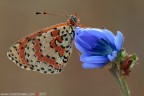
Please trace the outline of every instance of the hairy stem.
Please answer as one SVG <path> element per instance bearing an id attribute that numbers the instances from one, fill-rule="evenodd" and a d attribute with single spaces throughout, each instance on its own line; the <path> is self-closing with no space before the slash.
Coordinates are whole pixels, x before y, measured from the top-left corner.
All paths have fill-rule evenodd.
<path id="1" fill-rule="evenodd" d="M 122 94 L 122 96 L 131 96 L 130 91 L 127 84 L 125 76 L 121 74 L 120 73 L 117 68 L 116 66 L 112 66 L 112 69 L 111 67 L 110 71 L 113 75 L 116 80 L 120 86 Z"/>

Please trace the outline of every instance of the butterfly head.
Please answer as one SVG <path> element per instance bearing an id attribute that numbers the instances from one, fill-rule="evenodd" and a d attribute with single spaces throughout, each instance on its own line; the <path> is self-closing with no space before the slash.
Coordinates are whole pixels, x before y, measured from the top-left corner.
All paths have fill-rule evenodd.
<path id="1" fill-rule="evenodd" d="M 72 15 L 70 20 L 74 22 L 78 22 L 78 20 L 76 16 Z"/>
<path id="2" fill-rule="evenodd" d="M 80 20 L 76 13 L 73 15 L 71 15 L 69 20 L 72 25 L 77 25 L 78 23 L 79 21 L 80 23 Z"/>

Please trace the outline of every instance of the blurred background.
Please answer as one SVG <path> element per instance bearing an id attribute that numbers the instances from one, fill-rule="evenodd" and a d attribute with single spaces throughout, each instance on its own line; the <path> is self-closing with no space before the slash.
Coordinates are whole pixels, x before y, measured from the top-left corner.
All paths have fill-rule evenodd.
<path id="1" fill-rule="evenodd" d="M 47 96 L 121 96 L 120 92 L 119 87 L 113 77 L 107 69 L 103 69 L 85 70 L 81 67 L 82 63 L 79 61 L 79 57 L 75 48 L 72 55 L 70 60 L 65 68 L 61 74 L 57 75 L 49 75 L 43 74 L 36 72 L 23 70 L 16 65 L 7 58 L 6 53 L 10 46 L 19 39 L 31 33 L 46 27 L 60 23 L 65 22 L 68 18 L 61 16 L 45 16 L 41 15 L 37 16 L 33 12 L 40 11 L 46 11 L 51 12 L 57 14 L 70 14 L 77 13 L 81 19 L 81 23 L 89 27 L 95 27 L 100 28 L 104 26 L 115 33 L 117 30 L 121 31 L 124 35 L 125 39 L 124 46 L 126 50 L 130 53 L 137 53 L 139 60 L 139 64 L 135 66 L 130 75 L 127 79 L 128 84 L 130 88 L 132 96 L 144 96 L 144 61 L 144 15 L 144 0 L 0 0 L 0 93 L 10 93 L 20 92 L 24 93 L 31 92 L 46 92 Z"/>

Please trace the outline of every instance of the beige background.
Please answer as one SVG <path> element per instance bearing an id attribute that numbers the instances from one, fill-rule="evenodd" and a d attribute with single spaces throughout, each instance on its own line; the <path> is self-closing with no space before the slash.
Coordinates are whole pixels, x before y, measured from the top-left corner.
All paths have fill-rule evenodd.
<path id="1" fill-rule="evenodd" d="M 48 96 L 121 96 L 118 86 L 114 79 L 108 70 L 104 69 L 102 70 L 98 69 L 92 70 L 86 70 L 82 69 L 77 52 L 76 53 L 75 47 L 72 56 L 67 66 L 60 75 L 49 75 L 41 74 L 37 72 L 23 70 L 18 67 L 13 63 L 6 57 L 6 53 L 9 47 L 16 41 L 22 37 L 33 32 L 45 27 L 49 26 L 63 22 L 67 20 L 67 18 L 60 16 L 37 16 L 33 14 L 36 11 L 42 11 L 49 10 L 49 12 L 57 13 L 72 14 L 76 11 L 81 19 L 81 23 L 87 26 L 94 27 L 100 27 L 104 26 L 112 31 L 116 33 L 117 29 L 123 32 L 125 39 L 124 47 L 131 53 L 136 52 L 139 57 L 139 65 L 135 66 L 130 75 L 127 79 L 129 86 L 131 90 L 132 96 L 144 96 L 144 35 L 144 0 L 0 0 L 0 93 L 17 92 L 46 92 Z"/>

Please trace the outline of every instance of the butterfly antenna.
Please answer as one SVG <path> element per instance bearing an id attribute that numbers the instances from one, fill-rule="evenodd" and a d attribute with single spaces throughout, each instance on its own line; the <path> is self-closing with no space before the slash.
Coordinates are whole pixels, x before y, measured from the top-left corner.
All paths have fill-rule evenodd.
<path id="1" fill-rule="evenodd" d="M 50 15 L 57 16 L 61 16 L 70 17 L 70 15 L 60 14 L 55 14 L 47 12 L 43 11 L 45 12 L 35 12 L 36 15 L 41 15 L 39 14 L 44 15 Z"/>

